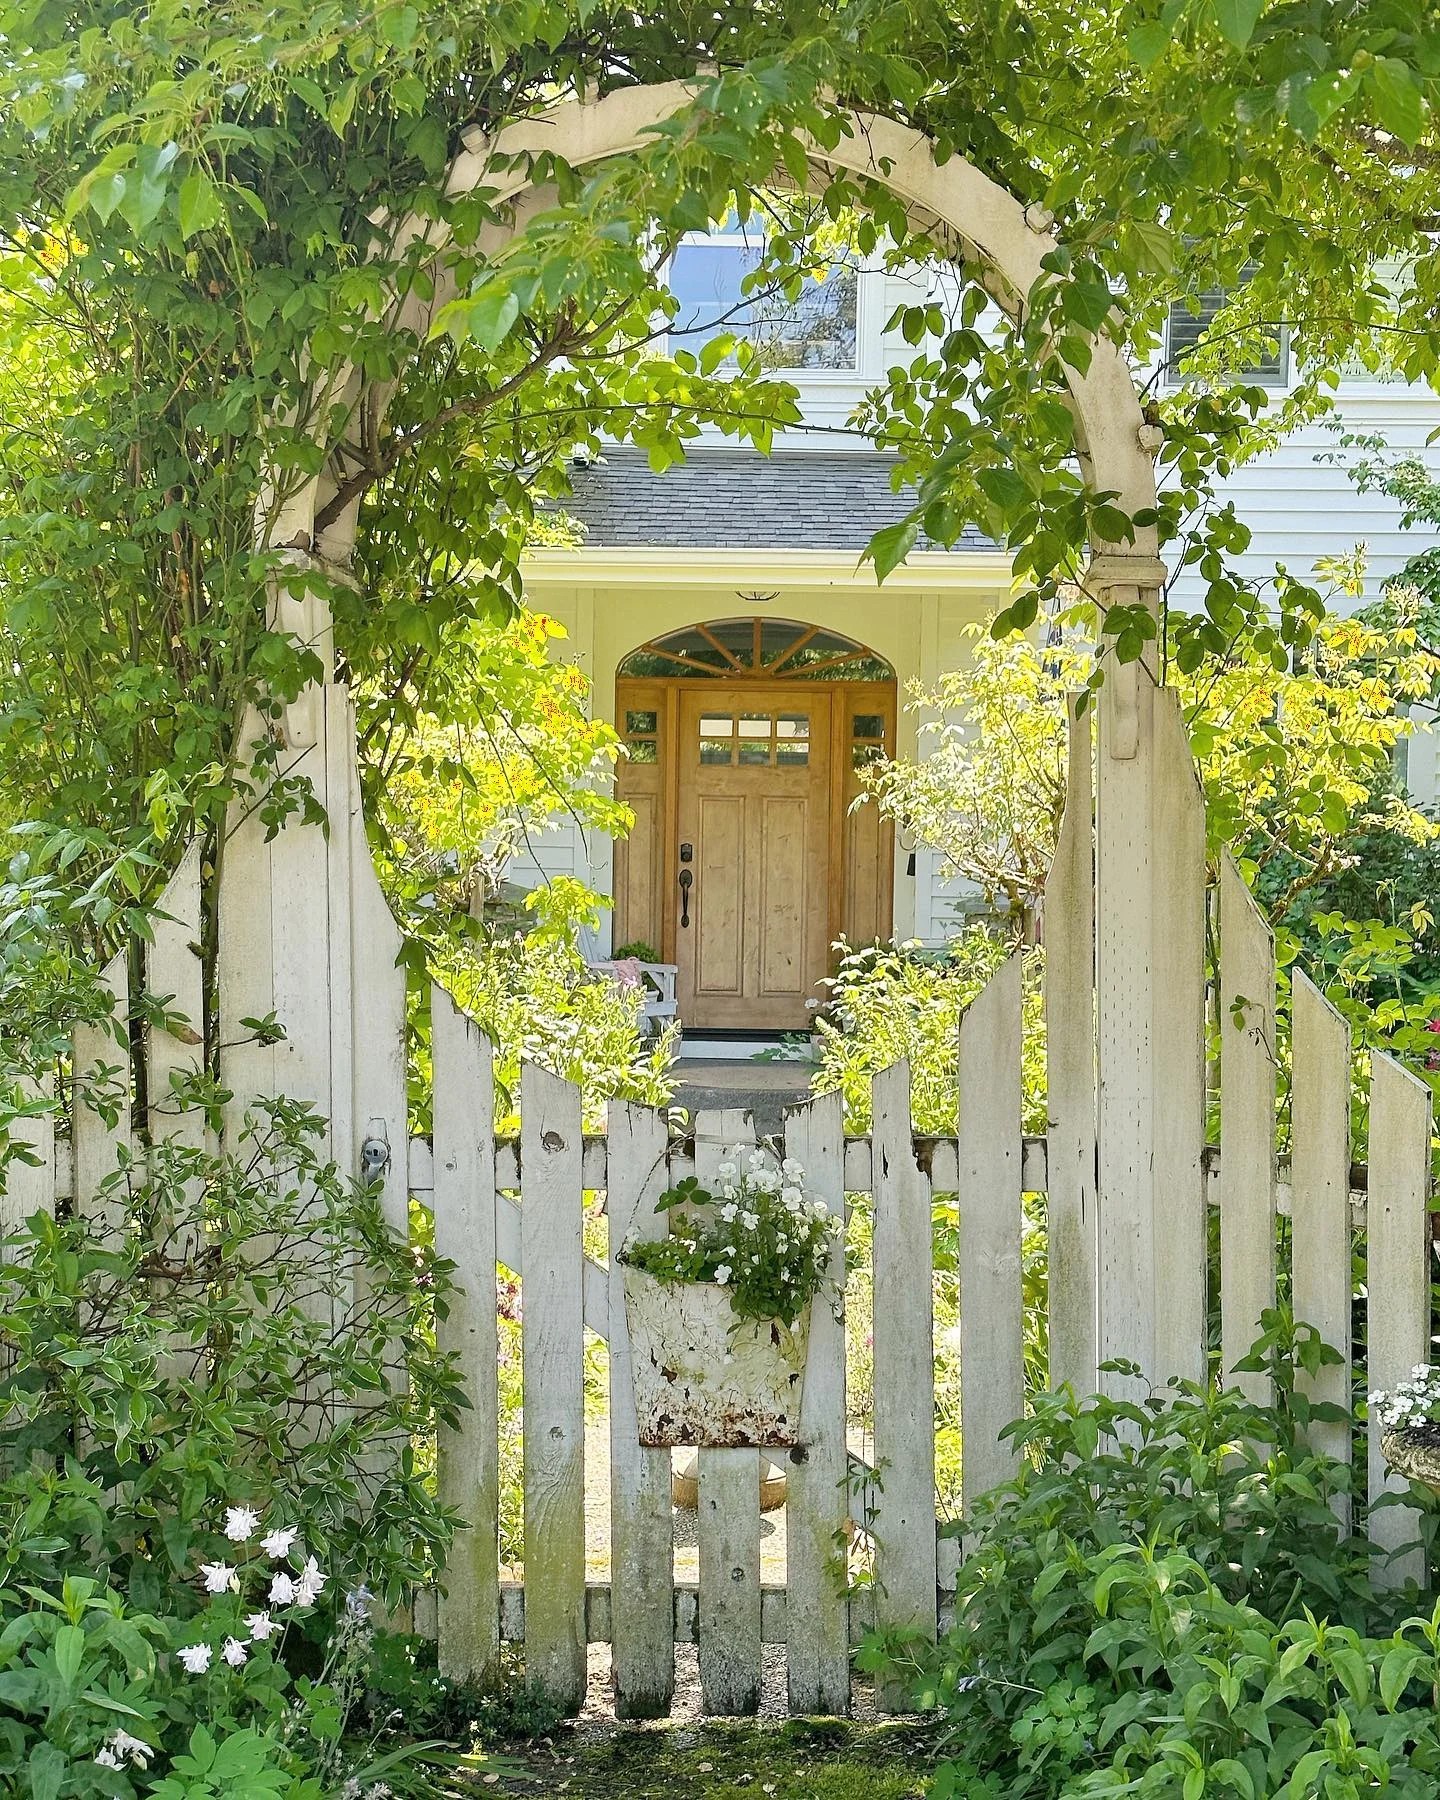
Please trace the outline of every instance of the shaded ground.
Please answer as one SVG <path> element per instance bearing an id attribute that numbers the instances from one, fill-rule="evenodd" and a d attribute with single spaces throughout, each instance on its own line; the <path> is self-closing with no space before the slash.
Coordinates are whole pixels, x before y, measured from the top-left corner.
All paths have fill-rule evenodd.
<path id="1" fill-rule="evenodd" d="M 775 1136 L 782 1128 L 784 1110 L 807 1099 L 815 1065 L 807 1061 L 757 1062 L 747 1059 L 716 1059 L 682 1057 L 671 1071 L 675 1082 L 672 1104 L 694 1113 L 702 1109 L 749 1109 L 759 1136 Z"/>
<path id="2" fill-rule="evenodd" d="M 479 1791 L 508 1794 L 566 1794 L 573 1800 L 779 1800 L 920 1800 L 933 1754 L 914 1724 L 863 1725 L 831 1720 L 794 1720 L 771 1724 L 710 1723 L 694 1726 L 623 1727 L 599 1734 L 581 1729 L 558 1734 L 551 1743 L 517 1757 L 525 1773 L 482 1782 Z"/>

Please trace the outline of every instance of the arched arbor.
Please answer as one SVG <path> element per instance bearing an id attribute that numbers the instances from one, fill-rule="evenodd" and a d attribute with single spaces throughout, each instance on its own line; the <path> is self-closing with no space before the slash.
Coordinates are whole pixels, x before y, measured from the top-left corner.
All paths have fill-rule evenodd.
<path id="1" fill-rule="evenodd" d="M 1050 901 L 1051 1218 L 1068 1279 L 1098 1298 L 1071 1311 L 1090 1323 L 1055 1346 L 1059 1372 L 1088 1384 L 1099 1357 L 1128 1356 L 1154 1375 L 1194 1374 L 1203 1294 L 1155 1305 L 1157 1218 L 1168 1246 L 1203 1229 L 1200 1158 L 1203 1111 L 1203 821 L 1179 714 L 1139 663 L 1115 667 L 1099 698 L 1098 821 L 1092 846 L 1089 723 L 1082 721 L 1069 818 Z M 395 940 L 367 852 L 355 770 L 353 707 L 333 674 L 285 710 L 280 770 L 307 774 L 331 822 L 330 834 L 293 822 L 268 843 L 255 810 L 236 817 L 227 845 L 221 907 L 221 1006 L 233 1017 L 277 1015 L 288 1034 L 280 1045 L 245 1044 L 228 1051 L 224 1077 L 239 1095 L 285 1091 L 311 1099 L 329 1118 L 337 1160 L 358 1166 L 362 1141 L 404 1143 L 403 995 L 377 978 L 375 946 Z M 915 130 L 869 114 L 848 116 L 837 143 L 806 147 L 817 181 L 836 171 L 889 190 L 929 229 L 937 221 L 980 262 L 996 302 L 1014 315 L 1043 276 L 1043 258 L 1057 246 L 1048 221 L 957 155 L 942 161 Z M 536 163 L 589 170 L 639 149 L 693 97 L 684 82 L 619 90 L 594 103 L 570 103 L 488 139 L 475 135 L 450 169 L 446 190 L 453 199 L 483 187 L 494 206 L 512 202 L 514 232 L 554 196 L 533 184 Z M 1116 344 L 1097 335 L 1086 368 L 1065 371 L 1084 481 L 1129 515 L 1155 516 L 1153 447 L 1127 365 Z M 352 562 L 358 501 L 336 507 L 341 480 L 333 467 L 263 511 L 263 546 L 287 545 L 299 573 L 315 567 L 343 579 Z M 1094 543 L 1086 583 L 1099 604 L 1156 608 L 1163 572 L 1151 523 L 1125 545 Z M 410 296 L 397 311 L 397 327 L 423 341 L 433 315 L 454 295 L 443 240 L 418 219 L 402 225 L 396 241 L 430 240 L 433 297 Z M 325 608 L 312 592 L 293 597 L 279 582 L 275 614 L 334 668 Z M 335 378 L 331 399 L 380 418 L 394 387 L 368 387 L 354 371 Z M 1169 1043 L 1189 1073 L 1157 1091 L 1153 1069 Z M 391 1159 L 392 1203 L 403 1210 L 403 1156 Z M 489 226 L 482 251 L 501 247 L 505 233 Z"/>

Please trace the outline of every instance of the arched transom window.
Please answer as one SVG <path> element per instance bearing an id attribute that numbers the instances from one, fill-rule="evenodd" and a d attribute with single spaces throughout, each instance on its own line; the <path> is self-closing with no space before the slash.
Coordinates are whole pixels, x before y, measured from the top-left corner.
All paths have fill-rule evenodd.
<path id="1" fill-rule="evenodd" d="M 893 678 L 894 671 L 887 662 L 863 645 L 828 628 L 778 618 L 755 616 L 699 623 L 656 638 L 632 651 L 620 665 L 621 677 L 768 680 L 878 681 Z"/>

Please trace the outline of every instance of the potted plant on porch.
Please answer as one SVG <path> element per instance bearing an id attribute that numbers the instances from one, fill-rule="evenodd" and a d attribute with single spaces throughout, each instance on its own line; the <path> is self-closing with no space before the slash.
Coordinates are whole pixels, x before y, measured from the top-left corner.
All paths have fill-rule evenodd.
<path id="1" fill-rule="evenodd" d="M 804 1168 L 792 1157 L 778 1163 L 764 1150 L 737 1149 L 719 1166 L 713 1191 L 692 1177 L 664 1193 L 657 1208 L 671 1220 L 669 1234 L 642 1242 L 632 1235 L 621 1250 L 640 1442 L 651 1446 L 790 1447 L 797 1442 L 812 1303 L 829 1282 L 839 1223 L 824 1200 L 806 1191 Z"/>
<path id="2" fill-rule="evenodd" d="M 1370 1393 L 1368 1402 L 1381 1427 L 1381 1451 L 1389 1467 L 1400 1475 L 1440 1492 L 1440 1368 L 1417 1364 L 1409 1380 L 1401 1382 L 1393 1390 Z"/>

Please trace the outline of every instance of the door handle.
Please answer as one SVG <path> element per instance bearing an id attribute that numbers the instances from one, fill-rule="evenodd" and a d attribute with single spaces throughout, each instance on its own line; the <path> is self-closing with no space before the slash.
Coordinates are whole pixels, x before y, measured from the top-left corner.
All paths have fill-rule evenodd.
<path id="1" fill-rule="evenodd" d="M 681 892 L 681 908 L 680 927 L 689 929 L 689 906 L 691 890 L 694 883 L 694 873 L 688 868 L 681 868 L 678 879 Z"/>

